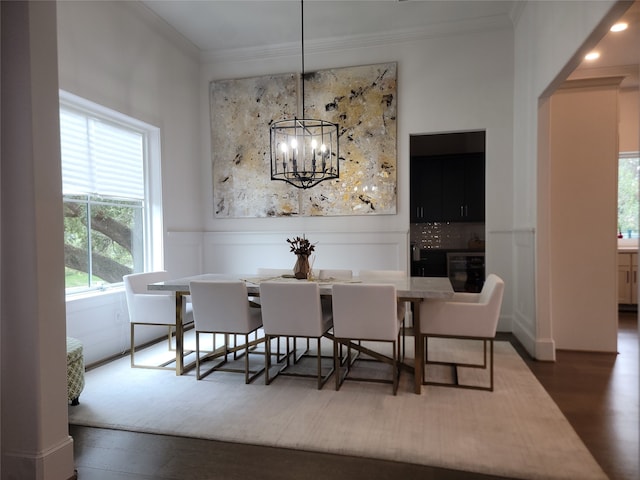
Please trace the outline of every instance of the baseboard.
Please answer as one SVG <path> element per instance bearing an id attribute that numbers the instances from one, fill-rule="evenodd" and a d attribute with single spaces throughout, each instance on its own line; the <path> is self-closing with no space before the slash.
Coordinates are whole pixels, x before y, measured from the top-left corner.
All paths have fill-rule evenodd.
<path id="1" fill-rule="evenodd" d="M 540 361 L 555 361 L 555 343 L 553 339 L 549 338 L 544 339 L 538 338 L 535 335 L 517 315 L 513 322 L 513 334 L 532 357 Z"/>
<path id="2" fill-rule="evenodd" d="M 68 436 L 63 441 L 46 450 L 37 453 L 18 451 L 4 451 L 2 458 L 2 478 L 30 479 L 35 480 L 67 480 L 76 478 L 76 471 L 74 466 L 73 451 L 73 441 L 72 437 Z"/>
<path id="3" fill-rule="evenodd" d="M 537 339 L 535 349 L 535 358 L 540 361 L 549 361 L 553 362 L 556 360 L 555 351 L 556 353 L 555 342 L 551 339 Z"/>

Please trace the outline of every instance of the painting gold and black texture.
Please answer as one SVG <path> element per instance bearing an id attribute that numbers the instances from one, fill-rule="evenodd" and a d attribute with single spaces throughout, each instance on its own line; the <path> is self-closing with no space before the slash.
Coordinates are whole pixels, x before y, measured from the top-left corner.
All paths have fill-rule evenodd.
<path id="1" fill-rule="evenodd" d="M 304 81 L 304 118 L 316 118 L 339 124 L 340 178 L 322 183 L 306 190 L 300 190 L 287 183 L 270 181 L 270 150 L 269 127 L 271 122 L 299 116 L 298 109 L 301 104 L 301 86 L 298 74 L 271 75 L 241 79 L 212 81 L 210 87 L 214 216 L 218 218 L 396 214 L 397 165 L 396 144 L 396 62 L 307 72 Z"/>

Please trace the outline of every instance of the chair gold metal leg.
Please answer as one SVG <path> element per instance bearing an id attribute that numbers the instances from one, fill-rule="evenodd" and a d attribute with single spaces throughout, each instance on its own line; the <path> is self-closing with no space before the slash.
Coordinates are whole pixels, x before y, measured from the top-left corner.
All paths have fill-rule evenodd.
<path id="1" fill-rule="evenodd" d="M 135 324 L 131 322 L 130 327 L 130 343 L 131 341 L 130 348 L 130 364 L 132 368 L 135 366 L 135 341 L 134 337 L 135 333 Z"/>
<path id="2" fill-rule="evenodd" d="M 490 341 L 490 391 L 494 391 L 494 341 L 492 338 Z"/>
<path id="3" fill-rule="evenodd" d="M 265 385 L 269 385 L 270 381 L 269 375 L 271 363 L 271 358 L 270 360 L 271 352 L 271 343 L 272 337 L 265 335 L 266 339 L 265 350 Z M 279 355 L 279 346 L 277 351 Z"/>
<path id="4" fill-rule="evenodd" d="M 334 338 L 333 343 L 334 360 L 335 382 L 335 388 L 338 392 L 340 385 L 340 368 L 341 360 L 339 354 L 338 342 Z"/>
<path id="5" fill-rule="evenodd" d="M 195 333 L 196 339 L 196 376 L 197 380 L 201 380 L 200 373 L 200 332 L 196 331 L 196 335 Z M 215 352 L 215 347 L 214 350 Z"/>
<path id="6" fill-rule="evenodd" d="M 317 384 L 319 391 L 322 387 L 322 377 L 321 372 L 322 368 L 320 338 L 318 338 L 317 341 L 317 356 L 316 354 L 317 360 Z M 307 345 L 309 345 L 309 340 L 307 337 Z"/>
<path id="7" fill-rule="evenodd" d="M 247 333 L 245 336 L 245 353 L 244 351 L 245 359 L 245 384 L 249 384 L 249 336 Z M 234 354 L 235 356 L 235 351 Z"/>
<path id="8" fill-rule="evenodd" d="M 135 362 L 136 345 L 135 342 L 135 327 L 136 323 L 131 322 L 130 325 L 130 336 L 131 340 L 130 347 L 130 364 L 131 368 L 157 369 L 165 369 L 169 368 L 173 369 L 173 367 L 169 367 L 167 366 L 175 361 L 173 359 L 165 361 L 165 362 L 159 365 L 140 365 Z M 155 325 L 165 325 L 163 324 L 152 324 Z"/>
<path id="9" fill-rule="evenodd" d="M 483 341 L 483 361 L 481 364 L 448 362 L 440 361 L 430 361 L 428 358 L 428 353 L 427 349 L 429 336 L 423 335 L 420 337 L 424 347 L 424 366 L 422 376 L 422 384 L 429 385 L 451 387 L 476 390 L 494 391 L 494 338 L 488 338 L 466 337 L 442 336 L 444 338 L 456 338 L 464 340 L 479 341 Z M 489 386 L 466 385 L 458 383 L 458 367 L 488 370 L 489 378 Z M 453 382 L 449 383 L 428 381 L 425 371 L 427 364 L 448 366 L 452 368 Z M 490 345 L 489 352 L 487 352 L 487 341 Z"/>
<path id="10" fill-rule="evenodd" d="M 304 356 L 310 356 L 307 350 L 298 356 L 295 348 L 292 349 L 291 344 L 296 344 L 295 337 L 284 337 L 286 344 L 286 350 L 281 359 L 277 359 L 278 363 L 284 363 L 278 366 L 278 372 L 273 376 L 265 374 L 265 383 L 268 384 L 279 375 L 316 378 L 318 389 L 321 389 L 335 371 L 334 362 L 334 355 L 322 357 L 321 345 L 322 337 L 299 337 L 306 339 L 309 343 L 312 338 L 317 339 L 316 364 L 317 373 L 306 373 L 297 371 L 295 366 Z M 322 374 L 322 358 L 330 358 L 331 362 L 328 373 Z M 267 355 L 270 362 L 271 352 Z M 267 343 L 270 352 L 270 341 Z M 330 339 L 334 338 L 329 335 L 326 337 Z M 271 337 L 278 339 L 279 346 L 279 337 Z M 288 371 L 291 367 L 292 371 Z"/>
<path id="11" fill-rule="evenodd" d="M 202 356 L 198 353 L 196 360 L 197 377 L 199 381 L 215 371 L 242 373 L 245 375 L 245 383 L 250 383 L 259 375 L 263 372 L 264 368 L 260 368 L 257 370 L 251 370 L 249 362 L 249 355 L 253 353 L 262 353 L 260 352 L 251 352 L 261 343 L 266 342 L 266 337 L 261 339 L 256 336 L 256 340 L 250 340 L 250 332 L 246 334 L 233 334 L 236 338 L 244 336 L 244 342 L 237 345 L 230 346 L 226 340 L 221 347 L 216 348 L 216 332 L 196 332 L 196 348 L 200 352 L 199 345 L 200 347 L 199 335 L 202 333 L 212 334 L 214 350 L 206 355 Z M 204 373 L 200 373 L 200 365 L 203 360 L 207 360 L 218 361 Z M 233 354 L 231 361 L 239 360 L 244 355 L 243 368 L 237 368 L 233 365 L 229 366 L 223 366 L 229 362 L 229 356 Z M 265 346 L 265 355 L 268 350 Z M 225 333 L 224 338 L 229 339 Z"/>
<path id="12" fill-rule="evenodd" d="M 382 354 L 364 346 L 361 342 L 355 343 L 348 339 L 332 337 L 334 342 L 346 345 L 349 359 L 345 362 L 345 369 L 344 376 L 339 368 L 342 363 L 341 358 L 336 365 L 336 359 L 334 358 L 336 381 L 336 389 L 337 391 L 346 379 L 352 380 L 392 384 L 394 395 L 396 394 L 399 383 L 400 367 L 399 355 L 401 347 L 399 335 L 396 341 L 386 343 L 392 343 L 392 357 Z M 379 379 L 349 376 L 351 367 L 356 360 L 363 361 L 377 361 L 385 363 L 391 366 L 392 372 L 392 379 Z M 354 349 L 357 353 L 353 362 L 350 359 L 351 355 L 349 350 Z M 334 357 L 337 357 L 337 347 L 334 347 Z M 361 354 L 371 358 L 359 358 Z"/>
<path id="13" fill-rule="evenodd" d="M 397 395 L 397 391 L 399 382 L 399 373 L 398 362 L 400 350 L 400 343 L 398 338 L 397 347 L 394 341 L 393 350 L 394 354 L 393 355 L 393 363 L 392 367 L 393 381 L 393 395 Z M 396 347 L 397 351 L 398 355 L 396 355 Z"/>
<path id="14" fill-rule="evenodd" d="M 424 351 L 424 358 L 422 359 L 422 363 L 424 366 L 422 369 L 422 384 L 426 384 L 426 365 L 428 362 L 428 337 L 426 336 L 422 336 L 421 334 L 421 343 L 425 346 L 423 347 Z"/>

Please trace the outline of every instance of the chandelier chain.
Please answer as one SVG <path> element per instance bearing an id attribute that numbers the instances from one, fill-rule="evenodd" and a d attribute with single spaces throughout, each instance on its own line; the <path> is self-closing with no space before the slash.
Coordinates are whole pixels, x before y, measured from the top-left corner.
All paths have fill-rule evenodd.
<path id="1" fill-rule="evenodd" d="M 310 188 L 326 180 L 334 180 L 339 178 L 339 137 L 338 124 L 323 120 L 309 118 L 305 117 L 305 72 L 304 53 L 305 49 L 304 36 L 304 0 L 301 0 L 301 74 L 299 85 L 301 96 L 297 98 L 296 112 L 302 114 L 300 118 L 296 115 L 291 119 L 280 120 L 271 122 L 270 131 L 271 179 L 287 182 L 297 188 L 305 189 Z"/>
<path id="2" fill-rule="evenodd" d="M 304 0 L 301 0 L 301 76 L 302 112 L 302 117 L 305 118 L 305 70 L 304 53 L 305 49 L 304 38 Z"/>

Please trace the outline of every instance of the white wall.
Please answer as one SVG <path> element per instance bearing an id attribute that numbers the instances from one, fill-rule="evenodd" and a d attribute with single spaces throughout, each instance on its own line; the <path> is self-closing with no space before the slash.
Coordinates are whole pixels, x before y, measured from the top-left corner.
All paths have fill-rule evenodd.
<path id="1" fill-rule="evenodd" d="M 619 78 L 605 82 L 570 82 L 551 96 L 550 155 L 550 201 L 553 206 L 550 213 L 550 234 L 554 240 L 550 247 L 551 296 L 553 337 L 558 349 L 610 352 L 617 352 L 617 240 L 615 234 L 617 227 L 618 94 Z"/>
<path id="2" fill-rule="evenodd" d="M 232 235 L 239 244 L 252 243 L 251 255 L 273 260 L 275 252 L 282 254 L 279 258 L 287 268 L 292 261 L 286 243 L 282 240 L 280 246 L 271 243 L 273 238 L 304 233 L 313 240 L 330 235 L 332 239 L 321 241 L 317 248 L 318 263 L 328 256 L 336 267 L 363 268 L 368 261 L 370 269 L 385 262 L 391 268 L 408 269 L 409 191 L 409 135 L 471 130 L 486 130 L 487 206 L 486 234 L 487 244 L 486 262 L 488 271 L 497 273 L 505 279 L 507 287 L 499 330 L 510 330 L 512 313 L 511 278 L 512 245 L 503 232 L 511 230 L 512 217 L 512 99 L 513 57 L 511 29 L 507 27 L 490 32 L 463 33 L 441 37 L 425 34 L 424 38 L 406 40 L 398 43 L 372 44 L 367 47 L 350 45 L 348 39 L 328 45 L 306 42 L 313 53 L 305 55 L 305 71 L 325 68 L 360 65 L 396 61 L 398 66 L 398 198 L 396 215 L 327 217 L 247 219 L 214 219 L 211 179 L 208 88 L 210 81 L 225 78 L 241 78 L 259 75 L 299 71 L 300 53 L 272 58 L 244 56 L 239 61 L 232 55 L 208 59 L 202 68 L 200 89 L 201 99 L 202 144 L 201 187 L 205 209 L 204 227 L 207 232 L 224 232 Z M 339 243 L 340 235 L 358 236 L 369 255 L 354 261 L 352 248 L 331 249 L 331 254 L 324 256 L 323 245 Z M 227 262 L 229 250 L 220 248 L 216 242 L 204 242 L 205 265 L 212 266 Z M 404 239 L 392 257 L 379 241 L 385 234 L 394 235 Z M 265 170 L 265 181 L 268 181 L 268 166 Z M 264 240 L 259 238 L 259 232 L 264 232 Z"/>
<path id="3" fill-rule="evenodd" d="M 307 70 L 394 61 L 398 62 L 398 214 L 390 216 L 259 219 L 214 219 L 212 204 L 208 89 L 209 81 L 299 70 L 299 53 L 281 56 L 204 56 L 204 65 L 198 67 L 194 52 L 133 6 L 123 2 L 60 2 L 59 7 L 60 87 L 163 128 L 163 190 L 165 209 L 165 266 L 181 270 L 180 274 L 196 273 L 199 266 L 216 264 L 219 253 L 204 237 L 202 231 L 253 235 L 260 232 L 288 234 L 325 232 L 375 234 L 383 233 L 406 234 L 409 226 L 409 134 L 487 129 L 487 269 L 504 276 L 507 286 L 500 329 L 512 329 L 529 350 L 539 358 L 553 358 L 553 340 L 547 300 L 540 292 L 545 288 L 544 245 L 538 226 L 537 159 L 538 99 L 563 71 L 570 72 L 577 63 L 580 46 L 608 12 L 613 2 L 579 2 L 527 2 L 517 20 L 514 39 L 510 29 L 429 38 L 428 31 L 424 38 L 391 44 L 351 45 L 345 40 L 329 45 L 315 45 L 305 57 Z M 113 300 L 112 320 L 121 306 L 120 297 Z"/>
<path id="4" fill-rule="evenodd" d="M 547 171 L 539 171 L 539 158 L 548 155 L 547 145 L 538 143 L 548 139 L 544 133 L 548 123 L 549 108 L 543 100 L 576 68 L 582 57 L 607 31 L 606 22 L 618 17 L 628 5 L 617 4 L 613 1 L 539 2 L 525 2 L 516 22 L 515 38 L 513 188 L 514 218 L 513 294 L 515 299 L 513 331 L 529 352 L 539 359 L 553 360 L 556 356 L 552 329 L 550 295 L 549 246 L 552 241 L 548 227 L 550 210 Z M 544 115 L 539 117 L 538 108 Z M 584 41 L 591 35 L 589 42 Z"/>
<path id="5" fill-rule="evenodd" d="M 406 269 L 408 260 L 409 200 L 409 134 L 471 130 L 487 130 L 487 269 L 502 275 L 510 286 L 510 245 L 504 242 L 502 232 L 510 228 L 511 212 L 512 56 L 512 36 L 509 28 L 453 36 L 413 39 L 398 43 L 353 47 L 345 40 L 326 46 L 310 44 L 305 59 L 307 70 L 397 61 L 398 65 L 398 215 L 311 218 L 213 219 L 208 88 L 210 80 L 295 71 L 299 69 L 300 59 L 297 47 L 290 55 L 270 58 L 258 54 L 207 59 L 196 79 L 197 65 L 187 48 L 176 44 L 138 9 L 116 2 L 59 3 L 59 7 L 60 78 L 61 88 L 161 127 L 163 143 L 163 193 L 165 209 L 165 267 L 180 275 L 198 273 L 203 268 L 215 268 L 231 257 L 201 231 L 235 233 L 240 243 L 247 241 L 241 237 L 246 233 L 255 244 L 251 252 L 259 258 L 273 258 L 274 245 L 269 245 L 269 237 L 259 238 L 261 232 L 283 236 L 305 233 L 312 238 L 334 232 L 336 237 L 322 242 L 327 244 L 339 242 L 339 235 L 358 235 L 368 254 L 357 262 L 357 268 L 370 261 L 372 266 Z M 126 320 L 121 297 L 114 295 L 109 311 L 100 315 L 118 331 Z M 332 248 L 331 260 L 336 266 L 353 264 L 349 249 Z M 501 329 L 510 330 L 511 297 L 506 294 Z M 386 234 L 400 239 L 392 259 L 385 244 Z M 102 338 L 85 339 L 85 349 L 102 351 Z M 75 326 L 87 314 L 71 315 L 70 325 Z M 318 263 L 324 263 L 323 250 L 319 244 L 317 253 Z M 81 301 L 75 312 L 86 311 L 86 305 Z M 282 241 L 282 250 L 286 258 L 288 246 Z M 238 258 L 237 268 L 244 266 Z M 114 340 L 123 336 L 116 332 Z"/>
<path id="6" fill-rule="evenodd" d="M 203 209 L 200 199 L 201 129 L 199 114 L 199 69 L 198 52 L 136 2 L 57 2 L 59 84 L 62 89 L 159 127 L 161 131 L 165 258 L 165 267 L 178 276 L 199 273 L 202 267 L 201 240 Z M 117 290 L 102 294 L 93 299 L 75 298 L 68 303 L 67 320 L 67 333 L 83 342 L 86 363 L 91 363 L 126 350 L 129 340 L 129 322 L 123 290 Z M 166 231 L 189 232 L 179 244 Z M 137 338 L 143 341 L 150 336 L 141 329 Z"/>
<path id="7" fill-rule="evenodd" d="M 130 324 L 124 291 L 120 289 L 113 291 L 90 296 L 76 296 L 66 301 L 66 315 L 67 335 L 83 341 L 83 353 L 85 365 L 92 365 L 112 356 L 126 352 L 130 347 Z M 140 345 L 166 335 L 166 327 L 141 326 L 136 328 L 136 344 Z"/>
<path id="8" fill-rule="evenodd" d="M 4 2 L 0 5 L 1 41 L 1 147 L 0 161 L 2 204 L 0 212 L 1 316 L 1 348 L 0 383 L 2 392 L 0 418 L 1 479 L 64 480 L 72 478 L 74 472 L 73 439 L 69 436 L 67 410 L 64 285 L 61 279 L 64 266 L 63 252 L 63 218 L 62 207 L 57 72 L 55 4 L 50 2 Z"/>
<path id="9" fill-rule="evenodd" d="M 202 208 L 199 199 L 200 131 L 197 52 L 177 36 L 169 36 L 165 26 L 152 17 L 136 2 L 58 2 L 59 66 L 60 88 L 161 128 L 164 224 L 165 229 L 178 231 L 201 230 Z"/>
<path id="10" fill-rule="evenodd" d="M 620 113 L 619 134 L 619 152 L 635 152 L 640 151 L 640 92 L 638 88 L 621 89 L 619 96 Z"/>

